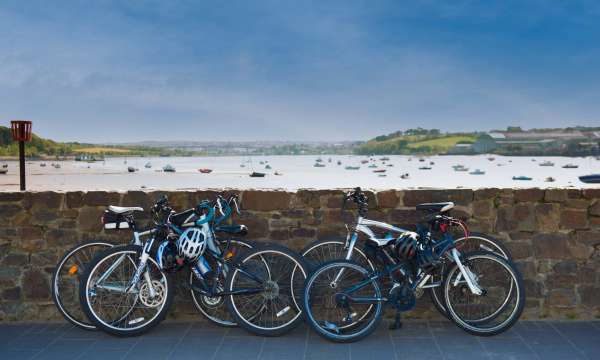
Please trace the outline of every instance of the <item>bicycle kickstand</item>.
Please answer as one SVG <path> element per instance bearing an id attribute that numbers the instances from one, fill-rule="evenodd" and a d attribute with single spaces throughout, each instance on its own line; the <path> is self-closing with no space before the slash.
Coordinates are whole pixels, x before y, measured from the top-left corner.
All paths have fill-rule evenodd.
<path id="1" fill-rule="evenodd" d="M 394 323 L 389 326 L 389 329 L 392 330 L 396 330 L 402 328 L 401 315 L 401 311 L 398 309 L 396 309 L 395 320 L 394 318 Z"/>

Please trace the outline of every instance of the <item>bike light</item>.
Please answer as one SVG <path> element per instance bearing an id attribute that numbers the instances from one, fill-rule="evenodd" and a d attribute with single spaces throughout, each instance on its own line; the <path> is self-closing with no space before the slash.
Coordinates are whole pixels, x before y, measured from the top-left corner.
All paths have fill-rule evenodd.
<path id="1" fill-rule="evenodd" d="M 225 260 L 229 260 L 231 258 L 235 256 L 235 252 L 233 250 L 229 250 L 225 255 Z"/>

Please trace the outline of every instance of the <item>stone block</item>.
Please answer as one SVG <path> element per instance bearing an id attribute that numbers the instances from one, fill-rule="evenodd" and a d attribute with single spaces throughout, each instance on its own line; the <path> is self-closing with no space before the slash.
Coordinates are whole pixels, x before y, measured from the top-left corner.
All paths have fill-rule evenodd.
<path id="1" fill-rule="evenodd" d="M 33 269 L 25 272 L 23 276 L 22 283 L 27 285 L 23 290 L 24 295 L 26 299 L 31 300 L 50 300 L 50 282 L 48 277 L 42 272 L 38 270 Z"/>
<path id="2" fill-rule="evenodd" d="M 458 205 L 469 205 L 473 199 L 473 190 L 469 189 L 449 189 L 447 190 L 417 190 L 405 191 L 403 199 L 404 206 L 410 207 L 421 203 L 451 201 Z"/>
<path id="3" fill-rule="evenodd" d="M 83 205 L 92 206 L 97 206 L 106 207 L 109 205 L 119 205 L 120 201 L 121 194 L 116 192 L 96 191 L 90 191 L 83 194 L 83 200 L 82 198 Z"/>
<path id="4" fill-rule="evenodd" d="M 568 196 L 568 194 L 566 190 L 562 189 L 547 189 L 545 192 L 544 200 L 547 202 L 563 202 L 567 200 Z"/>
<path id="5" fill-rule="evenodd" d="M 377 203 L 379 208 L 394 208 L 398 205 L 399 201 L 399 198 L 395 190 L 388 190 L 386 191 L 381 191 L 377 193 Z"/>
<path id="6" fill-rule="evenodd" d="M 560 227 L 564 229 L 585 229 L 589 227 L 588 220 L 587 212 L 581 210 L 563 209 L 560 214 Z"/>
<path id="7" fill-rule="evenodd" d="M 285 210 L 290 208 L 291 194 L 287 192 L 279 191 L 267 191 L 250 190 L 242 192 L 242 200 L 244 209 L 259 211 Z"/>
<path id="8" fill-rule="evenodd" d="M 549 292 L 546 298 L 546 304 L 551 306 L 562 307 L 570 307 L 576 305 L 576 296 L 574 290 L 570 289 L 556 289 L 549 291 Z"/>
<path id="9" fill-rule="evenodd" d="M 544 197 L 544 190 L 537 188 L 531 188 L 527 189 L 516 189 L 514 193 L 514 198 L 515 202 L 536 202 L 541 201 Z"/>
<path id="10" fill-rule="evenodd" d="M 532 238 L 535 256 L 539 259 L 564 259 L 570 257 L 570 251 L 568 245 L 568 235 L 557 233 L 537 233 Z"/>
<path id="11" fill-rule="evenodd" d="M 494 200 L 496 197 L 501 191 L 500 189 L 496 188 L 484 188 L 482 189 L 478 189 L 474 191 L 474 200 Z"/>

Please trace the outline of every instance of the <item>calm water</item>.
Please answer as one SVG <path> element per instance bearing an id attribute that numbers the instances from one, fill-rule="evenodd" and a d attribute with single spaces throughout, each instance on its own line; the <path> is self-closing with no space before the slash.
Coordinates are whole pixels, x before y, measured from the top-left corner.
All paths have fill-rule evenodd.
<path id="1" fill-rule="evenodd" d="M 313 167 L 318 156 L 269 156 L 265 157 L 245 157 L 111 158 L 103 162 L 89 163 L 70 161 L 60 162 L 61 168 L 56 170 L 47 160 L 47 167 L 40 167 L 40 161 L 30 162 L 27 167 L 28 177 L 28 190 L 89 190 L 96 189 L 125 190 L 146 188 L 151 189 L 246 188 L 281 188 L 285 189 L 312 188 L 345 188 L 358 186 L 375 189 L 436 188 L 526 187 L 599 187 L 579 182 L 578 176 L 593 173 L 600 173 L 600 161 L 592 158 L 536 157 L 508 157 L 496 156 L 492 162 L 485 156 L 428 156 L 422 163 L 417 157 L 393 156 L 384 164 L 379 155 L 367 164 L 361 164 L 361 160 L 368 160 L 363 156 L 322 156 L 324 167 Z M 11 160 L 8 175 L 0 175 L 0 190 L 15 190 L 18 186 L 18 164 Z M 477 169 L 485 171 L 485 175 L 472 175 L 467 172 L 455 172 L 451 166 L 461 163 L 471 171 Z M 177 168 L 175 173 L 156 172 L 168 163 Z M 265 178 L 251 178 L 247 175 L 253 170 L 267 173 Z M 513 181 L 512 177 L 522 175 L 533 177 L 532 181 Z M 569 163 L 579 165 L 578 169 L 565 169 L 561 167 Z M 198 168 L 209 168 L 214 171 L 209 174 L 198 173 Z M 385 178 L 372 171 L 385 168 Z M 555 162 L 554 166 L 538 166 L 543 161 Z M 345 166 L 360 166 L 360 170 L 344 170 Z M 127 166 L 139 168 L 138 172 L 128 173 Z M 546 177 L 555 177 L 556 182 L 545 182 Z M 273 169 L 267 170 L 261 162 L 267 162 Z M 409 173 L 409 179 L 402 179 L 399 175 Z M 148 161 L 153 165 L 150 169 L 143 167 Z M 418 170 L 424 166 L 430 166 L 432 170 Z M 378 168 L 368 168 L 373 162 Z M 274 175 L 275 170 L 283 175 Z"/>

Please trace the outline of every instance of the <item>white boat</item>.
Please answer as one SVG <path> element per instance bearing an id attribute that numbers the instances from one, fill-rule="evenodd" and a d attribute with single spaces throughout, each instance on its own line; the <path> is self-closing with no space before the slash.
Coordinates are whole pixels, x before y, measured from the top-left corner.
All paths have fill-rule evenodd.
<path id="1" fill-rule="evenodd" d="M 149 162 L 145 164 L 145 168 L 151 168 L 152 166 L 150 162 Z"/>
<path id="2" fill-rule="evenodd" d="M 485 173 L 486 172 L 479 169 L 477 169 L 471 172 L 468 173 L 471 175 L 484 175 Z"/>
<path id="3" fill-rule="evenodd" d="M 546 166 L 548 167 L 556 165 L 553 162 L 549 161 L 544 161 L 540 163 L 539 162 L 539 166 Z"/>

